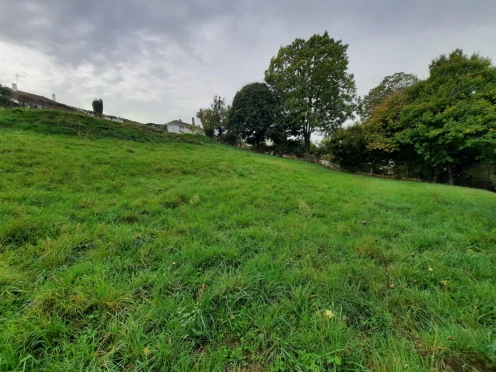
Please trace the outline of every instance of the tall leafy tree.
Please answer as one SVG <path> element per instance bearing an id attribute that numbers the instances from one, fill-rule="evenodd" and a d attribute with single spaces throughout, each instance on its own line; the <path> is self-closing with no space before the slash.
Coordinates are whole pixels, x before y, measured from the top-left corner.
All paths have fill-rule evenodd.
<path id="1" fill-rule="evenodd" d="M 360 104 L 360 114 L 362 121 L 367 121 L 370 117 L 375 109 L 386 99 L 402 91 L 406 88 L 412 86 L 420 81 L 416 75 L 401 72 L 388 76 L 386 76 L 378 86 L 370 90 L 369 93 L 362 98 Z"/>
<path id="2" fill-rule="evenodd" d="M 288 126 L 290 134 L 294 134 L 303 137 L 305 145 L 305 152 L 309 154 L 311 133 L 316 132 L 329 133 L 338 128 L 348 119 L 352 116 L 355 109 L 356 89 L 353 75 L 348 72 L 348 66 L 347 45 L 340 40 L 336 41 L 326 32 L 322 35 L 315 34 L 309 40 L 297 39 L 290 45 L 281 47 L 277 55 L 271 59 L 270 65 L 265 74 L 265 80 L 281 100 L 283 106 L 282 117 L 283 123 Z"/>
<path id="3" fill-rule="evenodd" d="M 227 115 L 229 107 L 225 104 L 225 99 L 219 96 L 214 96 L 214 99 L 210 107 L 205 109 L 201 109 L 197 112 L 197 116 L 201 121 L 206 135 L 213 138 L 216 133 L 218 137 L 222 142 L 227 123 Z"/>
<path id="4" fill-rule="evenodd" d="M 491 64 L 491 60 L 475 54 L 469 57 L 458 48 L 448 56 L 443 55 L 432 62 L 430 66 L 430 75 L 428 79 L 412 87 L 407 97 L 407 104 L 403 107 L 399 124 L 402 129 L 396 136 L 396 141 L 402 145 L 412 145 L 416 152 L 439 172 L 446 170 L 449 184 L 454 184 L 454 169 L 464 167 L 471 163 L 485 159 L 491 162 L 496 156 L 496 68 Z"/>
<path id="5" fill-rule="evenodd" d="M 365 149 L 366 157 L 376 164 L 392 164 L 395 168 L 401 164 L 423 178 L 432 178 L 452 184 L 473 168 L 483 164 L 488 173 L 484 177 L 488 180 L 496 176 L 496 67 L 492 65 L 490 60 L 477 55 L 467 56 L 459 49 L 448 55 L 442 55 L 430 64 L 430 77 L 383 100 L 374 110 L 369 120 L 362 124 L 365 132 L 349 131 L 348 136 L 364 135 L 366 143 Z M 339 145 L 345 143 L 337 135 L 335 146 L 341 153 L 345 153 Z"/>
<path id="6" fill-rule="evenodd" d="M 279 107 L 276 97 L 265 83 L 253 83 L 245 86 L 235 94 L 229 115 L 229 130 L 235 135 L 244 139 L 249 143 L 258 146 L 263 144 L 275 123 L 276 117 Z"/>

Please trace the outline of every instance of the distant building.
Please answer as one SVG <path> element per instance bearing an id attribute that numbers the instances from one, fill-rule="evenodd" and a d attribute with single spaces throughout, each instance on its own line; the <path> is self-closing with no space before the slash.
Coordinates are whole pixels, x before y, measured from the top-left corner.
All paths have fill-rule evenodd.
<path id="1" fill-rule="evenodd" d="M 56 94 L 52 94 L 52 99 L 46 98 L 46 97 L 18 90 L 16 84 L 13 83 L 12 96 L 12 101 L 21 107 L 43 109 L 59 110 L 68 111 L 76 111 L 79 109 L 60 103 L 56 102 L 55 95 Z"/>
<path id="2" fill-rule="evenodd" d="M 93 111 L 82 109 L 60 103 L 56 101 L 56 95 L 52 93 L 52 99 L 42 96 L 18 90 L 16 84 L 12 83 L 12 97 L 11 101 L 15 103 L 17 106 L 34 109 L 57 110 L 78 112 L 93 116 L 96 114 Z M 142 124 L 135 121 L 110 115 L 102 115 L 101 118 L 121 123 L 125 123 Z"/>
<path id="3" fill-rule="evenodd" d="M 166 131 L 172 133 L 192 133 L 203 134 L 203 130 L 199 127 L 194 125 L 194 118 L 192 118 L 192 124 L 187 123 L 182 121 L 181 119 L 162 124 L 151 123 L 145 124 L 150 127 L 157 130 Z"/>

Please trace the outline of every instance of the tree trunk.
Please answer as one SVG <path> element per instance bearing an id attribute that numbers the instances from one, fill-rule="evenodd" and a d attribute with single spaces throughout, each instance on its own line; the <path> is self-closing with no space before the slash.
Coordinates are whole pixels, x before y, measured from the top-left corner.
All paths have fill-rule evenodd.
<path id="1" fill-rule="evenodd" d="M 310 127 L 311 129 L 310 122 L 310 115 L 309 117 L 312 107 L 311 103 L 312 101 L 311 97 L 309 100 L 309 108 L 307 112 L 306 118 L 305 129 L 304 137 L 305 143 L 305 157 L 308 157 L 310 152 L 310 142 L 311 132 Z"/>
<path id="2" fill-rule="evenodd" d="M 307 132 L 304 134 L 305 156 L 307 156 L 309 155 L 310 143 L 310 134 L 311 133 Z"/>
<path id="3" fill-rule="evenodd" d="M 454 184 L 453 177 L 453 173 L 452 164 L 450 163 L 448 163 L 448 182 L 451 186 L 452 185 Z"/>

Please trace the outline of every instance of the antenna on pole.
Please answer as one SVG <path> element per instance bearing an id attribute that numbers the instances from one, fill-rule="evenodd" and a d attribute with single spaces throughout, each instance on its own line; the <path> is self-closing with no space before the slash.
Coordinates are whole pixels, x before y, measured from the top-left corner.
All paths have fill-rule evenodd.
<path id="1" fill-rule="evenodd" d="M 21 75 L 16 73 L 15 77 L 16 79 L 16 86 L 18 82 L 18 78 L 24 78 L 26 77 Z"/>

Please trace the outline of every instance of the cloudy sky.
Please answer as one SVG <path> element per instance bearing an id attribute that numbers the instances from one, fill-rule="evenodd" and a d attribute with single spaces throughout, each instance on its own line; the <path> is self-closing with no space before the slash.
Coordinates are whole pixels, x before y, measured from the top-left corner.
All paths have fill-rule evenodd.
<path id="1" fill-rule="evenodd" d="M 246 83 L 263 80 L 264 72 L 281 45 L 287 45 L 297 37 L 304 38 L 327 30 L 330 36 L 349 44 L 350 71 L 354 73 L 359 94 L 364 94 L 379 83 L 384 76 L 401 71 L 427 76 L 427 64 L 435 57 L 459 47 L 468 53 L 478 52 L 496 61 L 496 0 L 223 0 L 2 0 L 0 16 L 0 84 L 11 85 L 17 72 L 26 77 L 19 80 L 19 89 L 49 97 L 56 92 L 58 101 L 75 106 L 90 109 L 93 97 L 102 97 L 106 113 L 121 116 L 143 122 L 165 122 L 179 118 L 189 122 L 199 108 L 208 106 L 215 94 L 224 96 L 230 103 L 235 93 Z"/>

